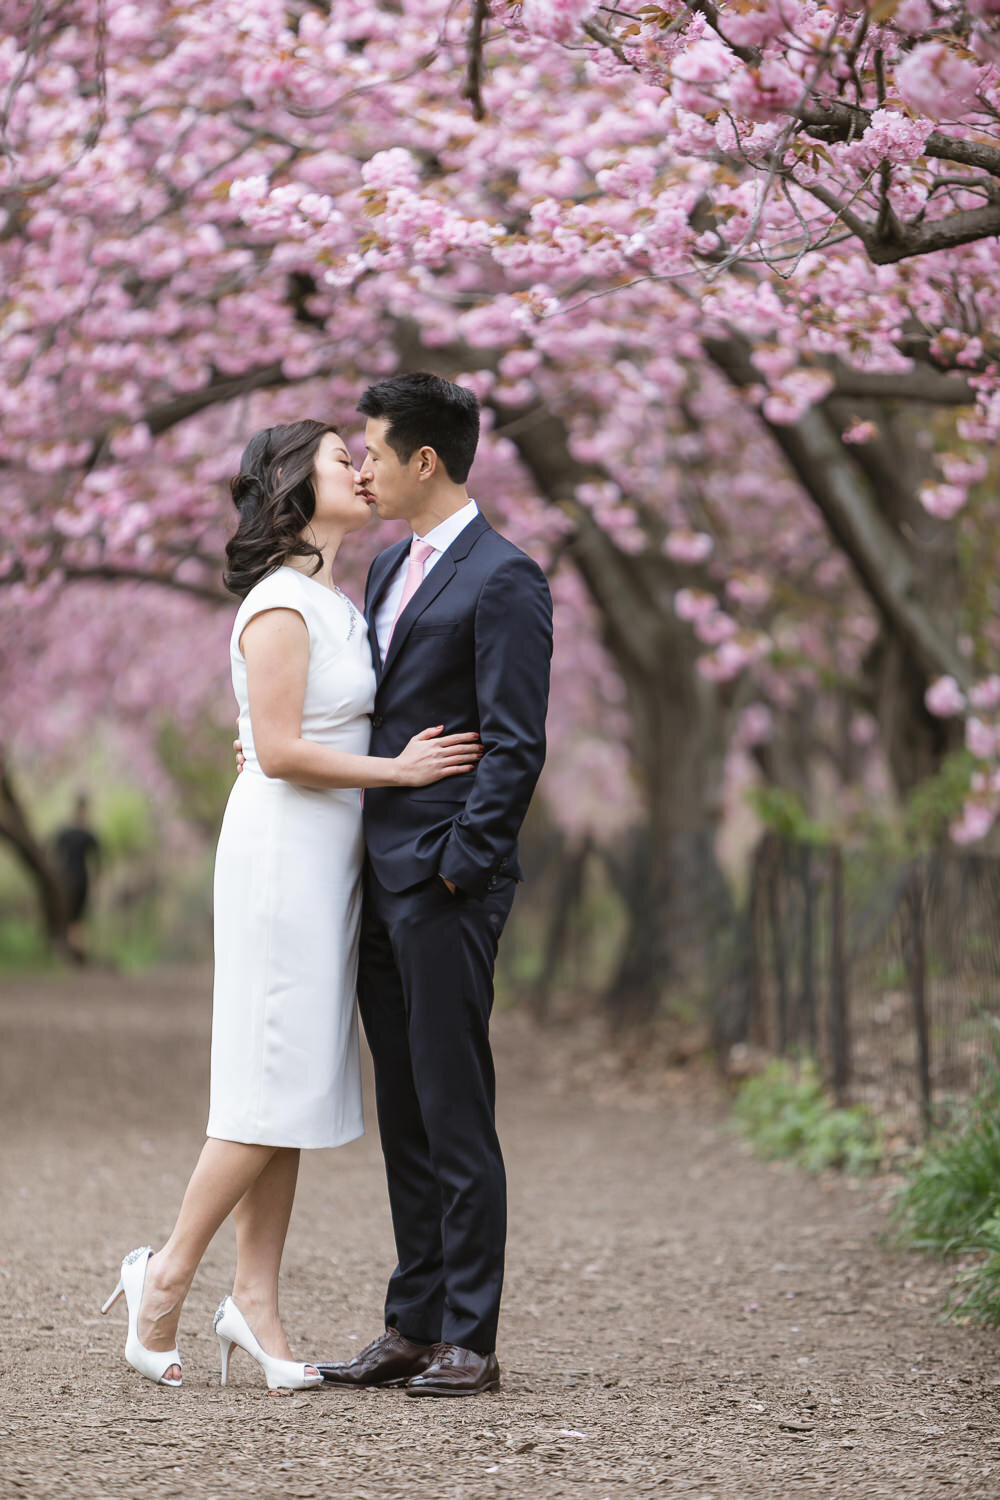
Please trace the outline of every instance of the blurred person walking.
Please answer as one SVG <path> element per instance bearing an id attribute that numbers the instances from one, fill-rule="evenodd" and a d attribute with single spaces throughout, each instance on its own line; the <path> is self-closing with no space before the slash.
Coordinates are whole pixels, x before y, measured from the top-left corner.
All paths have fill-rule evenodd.
<path id="1" fill-rule="evenodd" d="M 82 790 L 76 796 L 72 821 L 57 830 L 54 840 L 55 859 L 60 875 L 66 904 L 67 942 L 72 958 L 82 965 L 87 961 L 88 947 L 85 919 L 89 908 L 92 884 L 99 867 L 100 843 L 91 826 L 89 798 Z"/>
<path id="2" fill-rule="evenodd" d="M 367 524 L 373 512 L 345 444 L 328 423 L 307 421 L 262 430 L 248 444 L 231 487 L 240 522 L 227 548 L 226 586 L 242 600 L 231 635 L 231 665 L 246 764 L 231 793 L 220 836 L 215 870 L 215 972 L 208 1138 L 186 1189 L 174 1229 L 160 1250 L 144 1245 L 124 1257 L 118 1282 L 102 1312 L 124 1295 L 129 1313 L 125 1360 L 153 1382 L 177 1386 L 182 1377 L 177 1331 L 181 1309 L 205 1249 L 230 1213 L 236 1227 L 237 1261 L 233 1289 L 215 1314 L 224 1385 L 233 1347 L 241 1347 L 260 1364 L 270 1390 L 318 1387 L 323 1379 L 316 1366 L 294 1362 L 278 1311 L 278 1275 L 295 1192 L 300 1150 L 343 1145 L 363 1132 L 356 995 L 363 845 L 360 789 L 428 786 L 473 770 L 481 754 L 476 732 L 444 733 L 441 724 L 417 731 L 389 754 L 368 755 L 376 685 L 364 619 L 334 581 L 333 568 L 342 539 Z"/>

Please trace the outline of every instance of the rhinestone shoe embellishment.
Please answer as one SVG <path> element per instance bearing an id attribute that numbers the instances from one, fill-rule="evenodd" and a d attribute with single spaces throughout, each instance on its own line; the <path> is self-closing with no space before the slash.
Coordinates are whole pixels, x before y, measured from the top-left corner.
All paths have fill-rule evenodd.
<path id="1" fill-rule="evenodd" d="M 143 1246 L 135 1249 L 128 1253 L 124 1259 L 124 1265 L 131 1265 L 138 1261 L 139 1259 L 152 1253 L 151 1246 Z"/>
<path id="2" fill-rule="evenodd" d="M 213 1329 L 217 1329 L 218 1325 L 225 1313 L 226 1303 L 227 1299 L 225 1297 L 220 1304 L 214 1316 L 213 1323 Z"/>

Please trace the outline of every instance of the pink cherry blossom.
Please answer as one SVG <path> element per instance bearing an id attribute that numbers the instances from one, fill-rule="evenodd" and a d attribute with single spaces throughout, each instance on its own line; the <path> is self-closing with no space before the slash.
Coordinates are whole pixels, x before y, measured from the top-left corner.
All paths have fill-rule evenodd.
<path id="1" fill-rule="evenodd" d="M 994 825 L 997 815 L 997 809 L 979 802 L 966 801 L 961 816 L 950 828 L 950 836 L 956 844 L 965 845 L 977 842 L 986 836 Z"/>
<path id="2" fill-rule="evenodd" d="M 924 701 L 929 712 L 943 718 L 952 717 L 962 712 L 965 705 L 965 697 L 953 676 L 946 675 L 937 679 L 926 692 Z"/>
<path id="3" fill-rule="evenodd" d="M 917 35 L 932 28 L 934 15 L 928 0 L 901 0 L 892 13 L 892 21 L 895 26 L 912 35 Z"/>
<path id="4" fill-rule="evenodd" d="M 971 716 L 965 721 L 965 743 L 968 750 L 979 759 L 986 760 L 990 759 L 995 755 L 997 747 L 997 731 L 977 717 Z"/>
<path id="5" fill-rule="evenodd" d="M 734 738 L 734 747 L 745 750 L 770 741 L 774 731 L 774 716 L 772 711 L 766 704 L 756 703 L 750 705 L 742 711 Z"/>
<path id="6" fill-rule="evenodd" d="M 956 120 L 977 106 L 977 94 L 984 80 L 983 69 L 969 58 L 960 56 L 943 41 L 928 41 L 916 46 L 898 65 L 896 72 L 897 85 L 905 102 L 933 120 Z"/>
<path id="7" fill-rule="evenodd" d="M 979 710 L 992 710 L 1000 707 L 1000 675 L 992 674 L 974 685 L 969 691 L 968 698 L 972 706 Z"/>
<path id="8" fill-rule="evenodd" d="M 967 490 L 955 484 L 926 484 L 921 488 L 919 496 L 921 503 L 928 512 L 940 519 L 949 520 L 957 514 L 967 502 Z"/>
<path id="9" fill-rule="evenodd" d="M 664 552 L 676 562 L 695 564 L 703 562 L 712 554 L 714 544 L 711 536 L 703 532 L 676 531 L 670 532 L 664 543 Z"/>
<path id="10" fill-rule="evenodd" d="M 738 114 L 755 121 L 766 121 L 791 109 L 803 94 L 802 78 L 786 63 L 775 58 L 768 58 L 757 68 L 749 67 L 739 72 L 732 78 L 729 91 L 731 104 Z"/>
<path id="11" fill-rule="evenodd" d="M 674 607 L 678 618 L 690 622 L 704 620 L 718 609 L 717 601 L 714 596 L 703 591 L 686 588 L 678 591 L 674 599 Z"/>
<path id="12" fill-rule="evenodd" d="M 758 637 L 742 636 L 726 640 L 711 654 L 701 657 L 698 662 L 698 671 L 707 679 L 717 682 L 729 682 L 738 676 L 760 657 L 765 649 L 764 644 Z"/>
<path id="13" fill-rule="evenodd" d="M 589 18 L 597 8 L 597 0 L 522 0 L 522 21 L 525 27 L 553 40 L 561 42 L 571 41 L 576 36 L 583 21 Z"/>
<path id="14" fill-rule="evenodd" d="M 740 629 L 737 622 L 721 610 L 716 610 L 696 619 L 694 623 L 695 633 L 701 641 L 710 646 L 716 646 L 736 635 Z"/>

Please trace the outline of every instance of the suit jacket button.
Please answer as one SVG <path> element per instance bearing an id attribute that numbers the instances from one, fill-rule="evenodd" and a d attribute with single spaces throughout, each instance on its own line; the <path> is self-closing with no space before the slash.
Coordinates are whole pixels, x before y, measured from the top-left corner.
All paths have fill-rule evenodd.
<path id="1" fill-rule="evenodd" d="M 373 728 L 378 729 L 382 727 L 384 723 L 384 719 L 382 715 L 378 713 L 373 713 L 371 716 L 371 721 Z"/>
<path id="2" fill-rule="evenodd" d="M 496 890 L 498 883 L 496 875 L 491 875 L 487 882 L 487 889 L 491 891 Z"/>

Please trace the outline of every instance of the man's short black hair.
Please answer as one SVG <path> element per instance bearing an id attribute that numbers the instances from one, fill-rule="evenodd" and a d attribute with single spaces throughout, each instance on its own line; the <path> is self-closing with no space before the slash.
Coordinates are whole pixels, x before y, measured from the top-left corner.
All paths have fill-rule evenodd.
<path id="1" fill-rule="evenodd" d="M 398 375 L 375 383 L 364 392 L 356 409 L 368 418 L 385 418 L 388 423 L 386 438 L 402 463 L 407 463 L 417 449 L 425 446 L 435 449 L 453 483 L 465 484 L 476 452 L 479 433 L 479 405 L 475 394 L 470 390 L 426 371 Z"/>

